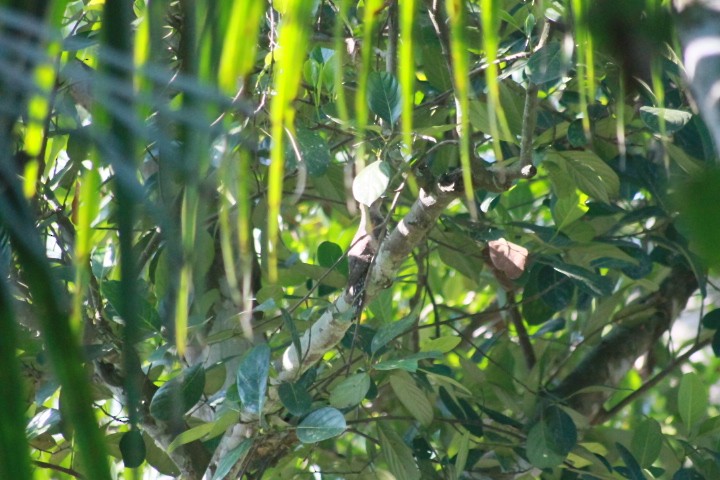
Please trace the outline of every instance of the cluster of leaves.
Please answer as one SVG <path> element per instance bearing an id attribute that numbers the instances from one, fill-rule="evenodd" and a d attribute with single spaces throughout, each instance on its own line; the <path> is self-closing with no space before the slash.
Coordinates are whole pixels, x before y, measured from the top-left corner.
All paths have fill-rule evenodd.
<path id="1" fill-rule="evenodd" d="M 673 51 L 659 51 L 649 80 L 628 84 L 623 62 L 605 39 L 587 27 L 588 2 L 448 2 L 447 8 L 409 2 L 232 2 L 78 2 L 56 2 L 44 21 L 0 9 L 1 45 L 20 30 L 25 43 L 1 57 L 24 61 L 0 64 L 1 88 L 25 74 L 34 81 L 7 89 L 11 107 L 2 113 L 1 220 L 3 273 L 11 281 L 2 289 L 3 351 L 2 364 L 17 365 L 22 382 L 3 392 L 0 413 L 22 428 L 3 432 L 3 445 L 16 445 L 29 467 L 54 477 L 110 478 L 107 463 L 132 469 L 148 465 L 163 474 L 199 478 L 210 464 L 213 479 L 238 474 L 276 478 L 314 472 L 329 478 L 482 478 L 720 478 L 720 421 L 705 384 L 717 380 L 713 367 L 689 362 L 690 355 L 711 343 L 717 354 L 720 336 L 706 331 L 679 346 L 660 338 L 667 325 L 650 340 L 651 349 L 589 365 L 582 360 L 607 340 L 610 329 L 642 337 L 642 323 L 665 314 L 670 325 L 679 312 L 655 300 L 666 276 L 678 274 L 676 303 L 684 304 L 698 284 L 704 297 L 709 284 L 692 242 L 694 223 L 676 223 L 675 186 L 702 173 L 717 158 L 702 120 L 691 112 L 681 78 L 681 65 Z M 365 205 L 379 204 L 391 231 L 418 199 L 462 168 L 467 196 L 451 204 L 398 273 L 396 283 L 369 301 L 361 317 L 320 361 L 287 380 L 287 351 L 303 358 L 303 333 L 332 309 L 348 283 L 347 251 L 358 225 L 354 199 Z M 556 393 L 565 379 L 582 367 L 589 377 L 646 354 L 643 370 L 618 370 L 618 382 Z M 472 177 L 473 172 L 500 175 L 527 160 L 538 169 L 535 177 L 506 189 Z M 586 411 L 572 403 L 573 396 L 599 393 L 598 402 Z M 637 11 L 631 1 L 627 11 L 650 23 L 655 3 Z M 704 318 L 705 329 L 718 329 L 716 310 Z M 225 445 L 230 432 L 241 428 L 243 440 Z M 42 34 L 47 24 L 63 35 Z M 696 372 L 681 376 L 680 364 Z M 100 412 L 100 429 L 90 406 Z"/>

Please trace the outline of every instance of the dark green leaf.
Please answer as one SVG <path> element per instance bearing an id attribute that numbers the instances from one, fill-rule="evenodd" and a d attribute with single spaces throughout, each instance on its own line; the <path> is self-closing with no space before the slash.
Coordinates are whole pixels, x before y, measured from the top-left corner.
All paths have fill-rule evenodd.
<path id="1" fill-rule="evenodd" d="M 575 446 L 577 442 L 577 430 L 570 416 L 559 407 L 551 405 L 545 409 L 539 421 L 530 430 L 527 441 L 527 451 L 528 459 L 537 467 L 544 468 L 556 466 L 564 460 L 567 455 Z"/>
<path id="2" fill-rule="evenodd" d="M 368 104 L 372 112 L 377 115 L 386 122 L 389 126 L 393 125 L 400 115 L 401 111 L 401 90 L 398 82 L 392 74 L 388 72 L 371 72 L 368 77 Z"/>
<path id="3" fill-rule="evenodd" d="M 567 455 L 575 446 L 577 442 L 577 429 L 571 417 L 563 410 L 556 406 L 550 406 L 544 410 L 542 421 L 547 427 L 551 435 L 551 441 L 548 445 L 553 451 L 561 455 Z"/>
<path id="4" fill-rule="evenodd" d="M 537 338 L 541 337 L 546 334 L 555 332 L 560 331 L 564 329 L 566 325 L 566 320 L 563 318 L 556 318 L 547 322 L 530 337 Z"/>
<path id="5" fill-rule="evenodd" d="M 270 365 L 270 347 L 266 344 L 261 344 L 254 347 L 243 359 L 238 367 L 236 383 L 240 400 L 245 410 L 252 413 L 261 414 L 264 406 Z"/>
<path id="6" fill-rule="evenodd" d="M 538 285 L 544 287 L 540 293 L 542 300 L 556 312 L 564 309 L 569 306 L 573 298 L 575 291 L 575 286 L 569 278 L 550 266 L 546 265 L 540 267 L 538 274 Z"/>
<path id="7" fill-rule="evenodd" d="M 198 402 L 202 395 L 205 383 L 205 371 L 199 363 L 187 369 L 160 387 L 152 398 L 150 405 L 150 412 L 152 416 L 159 420 L 167 422 L 178 419 L 194 405 Z"/>
<path id="8" fill-rule="evenodd" d="M 695 468 L 681 468 L 673 474 L 672 480 L 706 480 L 704 476 L 699 473 Z"/>
<path id="9" fill-rule="evenodd" d="M 713 352 L 716 357 L 720 357 L 720 330 L 718 330 L 713 334 L 712 343 L 712 348 Z"/>
<path id="10" fill-rule="evenodd" d="M 629 450 L 619 443 L 615 443 L 616 446 L 627 468 L 627 477 L 631 480 L 646 480 L 646 477 L 637 461 Z"/>
<path id="11" fill-rule="evenodd" d="M 570 58 L 563 50 L 561 42 L 550 42 L 532 54 L 526 65 L 526 72 L 531 82 L 540 84 L 560 79 L 566 74 L 570 66 Z"/>
<path id="12" fill-rule="evenodd" d="M 370 355 L 374 353 L 371 350 L 371 344 L 372 340 L 376 334 L 376 330 L 366 325 L 359 325 L 356 323 L 349 328 L 341 340 L 341 344 L 344 348 L 349 349 L 356 348 Z"/>
<path id="13" fill-rule="evenodd" d="M 371 347 L 371 353 L 374 354 L 391 341 L 411 328 L 417 320 L 417 312 L 413 311 L 407 316 L 400 320 L 383 325 L 372 338 Z"/>
<path id="14" fill-rule="evenodd" d="M 348 265 L 347 258 L 342 256 L 344 253 L 341 247 L 336 243 L 328 241 L 324 241 L 318 246 L 317 253 L 318 262 L 322 267 L 329 268 L 336 267 L 343 275 L 348 276 Z"/>
<path id="15" fill-rule="evenodd" d="M 119 447 L 121 452 L 124 465 L 127 468 L 137 468 L 144 462 L 146 455 L 146 449 L 142 434 L 139 430 L 133 429 L 124 433 L 119 443 Z"/>
<path id="16" fill-rule="evenodd" d="M 278 388 L 278 395 L 284 407 L 294 416 L 301 416 L 306 414 L 310 409 L 312 405 L 312 398 L 306 389 L 295 383 L 286 382 L 281 384 Z"/>
<path id="17" fill-rule="evenodd" d="M 337 409 L 330 407 L 324 407 L 310 413 L 298 426 L 296 431 L 298 439 L 303 443 L 315 443 L 335 437 L 343 433 L 346 428 L 346 422 L 342 413 Z"/>
<path id="18" fill-rule="evenodd" d="M 517 429 L 522 429 L 524 424 L 495 410 L 489 408 L 483 405 L 478 405 L 481 411 L 493 420 L 501 424 L 510 426 Z"/>
<path id="19" fill-rule="evenodd" d="M 572 147 L 576 147 L 577 148 L 582 147 L 588 143 L 588 140 L 585 134 L 581 119 L 577 119 L 570 123 L 567 134 L 568 141 Z"/>
<path id="20" fill-rule="evenodd" d="M 522 303 L 522 310 L 523 316 L 526 322 L 531 325 L 539 325 L 550 319 L 555 312 L 553 308 L 540 297 L 545 294 L 546 285 L 540 283 L 539 278 L 539 273 L 545 267 L 537 263 L 530 272 L 528 281 L 523 290 Z"/>
<path id="21" fill-rule="evenodd" d="M 143 295 L 135 299 L 137 316 L 139 321 L 139 326 L 143 331 L 154 333 L 159 331 L 161 326 L 160 317 L 156 310 Z M 107 280 L 102 283 L 101 290 L 102 295 L 106 298 L 116 314 L 122 311 L 122 304 L 125 300 L 122 295 L 121 282 L 114 280 Z M 138 293 L 142 293 L 145 288 L 138 288 Z"/>
<path id="22" fill-rule="evenodd" d="M 329 147 L 326 140 L 317 132 L 303 128 L 299 128 L 294 138 L 295 142 L 294 146 L 289 138 L 285 147 L 285 158 L 289 168 L 296 168 L 297 163 L 302 162 L 307 169 L 307 173 L 313 177 L 318 177 L 324 175 L 330 165 L 331 159 L 331 155 Z M 298 160 L 298 153 L 301 155 Z"/>
<path id="23" fill-rule="evenodd" d="M 710 329 L 720 329 L 720 308 L 711 311 L 705 314 L 702 319 L 702 323 L 703 327 Z"/>

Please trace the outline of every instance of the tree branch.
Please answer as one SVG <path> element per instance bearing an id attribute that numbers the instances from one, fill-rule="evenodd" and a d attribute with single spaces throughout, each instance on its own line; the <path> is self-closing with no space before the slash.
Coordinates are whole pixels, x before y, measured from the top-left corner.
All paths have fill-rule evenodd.
<path id="1" fill-rule="evenodd" d="M 570 407 L 591 418 L 596 417 L 610 394 L 605 391 L 579 392 L 588 387 L 601 385 L 606 386 L 616 386 L 632 367 L 636 359 L 647 352 L 660 337 L 672 324 L 685 307 L 686 303 L 698 286 L 697 280 L 691 269 L 685 265 L 674 266 L 657 291 L 644 298 L 641 303 L 647 307 L 643 312 L 654 311 L 650 317 L 642 316 L 640 321 L 626 320 L 617 326 L 591 351 L 586 355 L 578 366 L 555 388 L 550 391 L 550 395 L 567 402 Z"/>

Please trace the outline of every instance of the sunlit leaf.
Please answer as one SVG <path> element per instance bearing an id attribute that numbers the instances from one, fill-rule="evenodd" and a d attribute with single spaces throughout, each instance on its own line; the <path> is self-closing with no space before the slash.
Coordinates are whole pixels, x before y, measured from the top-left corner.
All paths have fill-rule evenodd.
<path id="1" fill-rule="evenodd" d="M 243 359 L 238 367 L 236 382 L 239 396 L 243 406 L 248 412 L 257 413 L 261 413 L 265 402 L 265 397 L 270 365 L 270 347 L 266 344 L 261 344 L 253 347 Z"/>

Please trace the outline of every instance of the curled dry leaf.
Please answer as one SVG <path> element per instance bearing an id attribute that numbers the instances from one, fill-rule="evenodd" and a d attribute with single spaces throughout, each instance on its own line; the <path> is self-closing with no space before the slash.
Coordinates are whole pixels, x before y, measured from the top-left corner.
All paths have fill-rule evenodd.
<path id="1" fill-rule="evenodd" d="M 498 240 L 492 240 L 488 242 L 490 259 L 494 267 L 502 272 L 510 279 L 517 279 L 524 273 L 529 250 L 502 238 Z"/>

